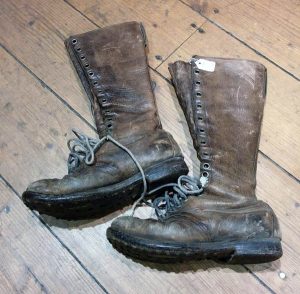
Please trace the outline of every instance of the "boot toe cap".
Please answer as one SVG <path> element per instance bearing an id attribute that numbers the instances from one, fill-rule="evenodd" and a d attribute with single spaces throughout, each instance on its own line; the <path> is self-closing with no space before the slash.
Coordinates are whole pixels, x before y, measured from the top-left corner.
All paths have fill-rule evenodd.
<path id="1" fill-rule="evenodd" d="M 26 191 L 35 193 L 48 194 L 52 192 L 51 189 L 52 183 L 57 181 L 53 180 L 55 179 L 42 179 L 44 180 L 39 180 L 32 183 L 28 186 Z"/>
<path id="2" fill-rule="evenodd" d="M 111 225 L 111 229 L 130 235 L 138 236 L 143 237 L 141 236 L 151 235 L 151 231 L 157 230 L 158 229 L 153 227 L 159 227 L 159 223 L 155 220 L 151 219 L 140 219 L 136 217 L 127 216 L 123 216 L 114 220 Z"/>
<path id="3" fill-rule="evenodd" d="M 46 201 L 56 196 L 57 192 L 57 188 L 53 188 L 58 186 L 57 185 L 58 180 L 56 179 L 42 179 L 44 180 L 39 180 L 32 183 L 28 186 L 26 190 L 23 194 L 22 197 L 23 201 L 26 205 L 30 207 L 36 203 Z"/>

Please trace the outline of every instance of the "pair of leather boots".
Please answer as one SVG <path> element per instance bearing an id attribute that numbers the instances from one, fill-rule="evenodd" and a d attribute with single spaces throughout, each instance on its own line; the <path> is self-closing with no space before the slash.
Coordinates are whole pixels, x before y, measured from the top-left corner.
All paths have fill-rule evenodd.
<path id="1" fill-rule="evenodd" d="M 120 251 L 135 258 L 160 262 L 174 262 L 191 259 L 212 259 L 220 262 L 235 263 L 257 263 L 275 260 L 282 255 L 281 238 L 277 218 L 268 204 L 258 200 L 255 195 L 258 146 L 266 92 L 266 67 L 254 61 L 193 56 L 190 62 L 178 61 L 169 65 L 170 71 L 179 102 L 185 115 L 200 163 L 201 176 L 198 181 L 186 176 L 188 170 L 179 147 L 171 135 L 162 129 L 151 84 L 145 49 L 147 45 L 145 32 L 141 23 L 129 22 L 71 37 L 66 42 L 67 49 L 89 99 L 100 139 L 93 139 L 75 131 L 76 139 L 69 140 L 68 174 L 61 179 L 45 179 L 32 183 L 23 194 L 23 200 L 28 207 L 42 213 L 65 219 L 80 219 L 97 217 L 131 204 L 138 198 L 155 208 L 157 219 L 141 219 L 131 216 L 123 216 L 113 221 L 107 232 L 107 239 Z"/>

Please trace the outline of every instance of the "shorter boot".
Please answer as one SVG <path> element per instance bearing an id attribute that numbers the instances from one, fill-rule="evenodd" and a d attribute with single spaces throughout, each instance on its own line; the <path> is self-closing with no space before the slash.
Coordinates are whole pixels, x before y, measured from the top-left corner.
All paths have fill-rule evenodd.
<path id="1" fill-rule="evenodd" d="M 68 145 L 71 152 L 68 161 L 69 173 L 61 179 L 45 179 L 32 183 L 23 194 L 23 200 L 27 206 L 40 212 L 60 218 L 71 219 L 81 219 L 101 216 L 126 205 L 132 204 L 140 194 L 145 195 L 147 188 L 152 189 L 171 180 L 188 171 L 179 147 L 170 134 L 163 130 L 159 118 L 151 85 L 145 49 L 146 39 L 143 27 L 140 23 L 129 22 L 70 37 L 66 42 L 67 49 L 77 71 L 91 104 L 99 139 L 90 138 L 82 134 L 75 132 L 77 138 L 70 141 Z"/>
<path id="2" fill-rule="evenodd" d="M 115 220 L 107 231 L 108 240 L 119 250 L 131 256 L 158 262 L 173 262 L 190 259 L 212 259 L 219 262 L 236 263 L 257 263 L 273 261 L 282 255 L 281 240 L 278 221 L 271 207 L 263 201 L 257 200 L 255 195 L 258 146 L 266 91 L 266 68 L 257 62 L 242 60 L 194 57 L 190 63 L 178 61 L 170 65 L 169 69 L 175 86 L 179 101 L 186 117 L 195 148 L 201 163 L 201 183 L 205 185 L 204 193 L 195 195 L 195 184 L 185 177 L 181 177 L 177 185 L 164 196 L 157 199 L 154 203 L 159 220 L 149 219 L 143 220 L 133 217 L 122 217 Z"/>

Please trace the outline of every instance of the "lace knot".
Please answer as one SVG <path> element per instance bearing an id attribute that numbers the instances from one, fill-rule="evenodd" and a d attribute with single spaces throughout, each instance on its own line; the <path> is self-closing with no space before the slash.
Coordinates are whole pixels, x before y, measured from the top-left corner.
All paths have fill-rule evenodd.
<path id="1" fill-rule="evenodd" d="M 71 170 L 76 167 L 78 167 L 80 163 L 84 161 L 87 165 L 91 165 L 94 163 L 95 159 L 95 153 L 98 149 L 103 141 L 103 139 L 97 139 L 89 137 L 73 129 L 73 132 L 77 138 L 70 139 L 67 144 L 70 151 L 70 152 L 68 160 L 68 169 Z"/>
<path id="2" fill-rule="evenodd" d="M 148 195 L 156 193 L 158 190 L 165 189 L 164 195 L 157 198 L 153 200 L 151 204 L 147 203 L 147 204 L 154 208 L 158 219 L 162 220 L 166 218 L 170 213 L 175 211 L 187 200 L 189 196 L 199 196 L 203 192 L 203 188 L 200 180 L 195 179 L 185 175 L 181 175 L 178 179 L 177 183 L 174 183 L 163 185 L 149 192 Z"/>

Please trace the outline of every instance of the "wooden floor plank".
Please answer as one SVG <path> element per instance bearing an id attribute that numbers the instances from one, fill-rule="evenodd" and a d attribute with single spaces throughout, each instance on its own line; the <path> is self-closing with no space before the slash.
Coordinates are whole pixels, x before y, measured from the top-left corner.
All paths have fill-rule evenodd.
<path id="1" fill-rule="evenodd" d="M 300 184 L 295 181 L 280 169 L 274 168 L 274 164 L 262 156 L 258 158 L 259 166 L 257 174 L 257 194 L 258 198 L 265 201 L 274 209 L 276 214 L 279 218 L 279 221 L 282 233 L 283 245 L 283 258 L 270 264 L 258 265 L 252 265 L 248 267 L 255 272 L 257 276 L 269 285 L 271 285 L 273 290 L 278 293 L 297 293 L 300 286 L 300 270 L 299 266 L 300 262 L 300 250 L 299 246 L 300 238 L 299 234 L 300 210 Z M 282 274 L 284 278 L 281 278 Z"/>
<path id="2" fill-rule="evenodd" d="M 64 44 L 64 41 L 70 34 L 81 33 L 97 28 L 68 5 L 62 1 L 31 0 L 30 2 L 26 1 L 12 0 L 14 1 L 0 1 L 0 42 L 9 50 L 36 75 L 67 101 L 71 106 L 90 122 L 94 123 L 87 105 L 87 99 L 67 54 Z"/>
<path id="3" fill-rule="evenodd" d="M 158 0 L 149 0 L 145 1 L 135 0 L 90 0 L 86 1 L 74 0 L 66 0 L 69 3 L 101 27 L 108 26 L 118 22 L 134 21 L 142 21 L 145 27 L 149 43 L 149 62 L 152 67 L 156 67 L 165 59 L 193 33 L 197 27 L 204 23 L 205 19 L 201 17 L 195 12 L 179 1 L 175 0 L 164 1 Z"/>
<path id="4" fill-rule="evenodd" d="M 300 180 L 300 135 L 300 102 L 299 98 L 300 92 L 300 83 L 257 54 L 210 23 L 202 25 L 203 33 L 195 34 L 186 42 L 167 60 L 157 70 L 169 79 L 168 63 L 178 60 L 189 61 L 192 55 L 196 54 L 204 56 L 213 56 L 239 58 L 256 60 L 262 63 L 267 67 L 268 73 L 268 86 L 267 95 L 260 146 L 260 150 L 290 173 Z"/>
<path id="5" fill-rule="evenodd" d="M 20 194 L 29 182 L 38 178 L 46 176 L 62 176 L 66 170 L 66 139 L 64 135 L 72 126 L 78 126 L 80 120 L 49 92 L 45 89 L 23 68 L 11 57 L 2 50 L 0 54 L 0 71 L 3 77 L 0 81 L 0 87 L 2 91 L 1 108 L 1 117 L 5 124 L 0 124 L 1 142 L 6 143 L 2 146 L 0 156 L 6 161 L 1 161 L 0 172 Z M 106 239 L 105 231 L 113 217 L 117 216 L 120 212 L 92 222 L 66 222 L 45 218 L 55 233 L 78 257 L 81 261 L 110 293 L 138 293 L 142 288 L 147 289 L 149 293 L 160 292 L 181 293 L 202 291 L 209 294 L 212 290 L 211 281 L 216 284 L 214 291 L 227 293 L 231 293 L 237 289 L 251 294 L 253 290 L 258 293 L 265 293 L 269 292 L 256 279 L 241 266 L 223 267 L 210 262 L 196 263 L 189 265 L 184 264 L 177 266 L 163 266 L 155 267 L 151 264 L 142 264 L 134 262 L 115 251 Z M 88 133 L 88 126 L 82 125 L 81 129 Z M 247 290 L 243 290 L 246 283 L 252 286 Z M 175 117 L 171 123 L 179 124 Z M 184 138 L 185 134 L 181 131 L 178 135 Z M 39 97 L 39 99 L 32 99 L 32 97 Z M 173 105 L 172 101 L 166 105 Z M 15 85 L 13 81 L 19 81 Z"/>
<path id="6" fill-rule="evenodd" d="M 16 176 L 20 160 L 25 160 L 22 147 L 26 150 L 27 164 L 26 174 L 33 180 L 37 180 L 41 177 L 48 177 L 63 176 L 67 170 L 66 166 L 60 173 L 55 167 L 59 162 L 67 160 L 68 150 L 66 143 L 67 139 L 72 136 L 71 128 L 80 129 L 90 135 L 94 135 L 90 128 L 77 117 L 71 120 L 68 116 L 60 115 L 67 112 L 69 116 L 73 117 L 71 112 L 52 94 L 37 81 L 23 68 L 6 53 L 1 49 L 1 71 L 0 88 L 2 89 L 1 98 L 1 107 L 0 111 L 1 117 L 1 130 L 0 137 L 1 141 L 0 156 L 0 168 L 6 170 L 6 176 L 11 177 L 15 176 L 22 190 L 27 184 L 22 174 Z M 53 168 L 49 170 L 45 171 L 45 165 L 49 161 L 53 162 Z M 39 162 L 35 160 L 38 153 L 41 158 L 47 159 Z M 20 150 L 16 150 L 15 146 L 21 143 Z M 35 143 L 31 148 L 27 148 L 33 140 Z M 18 73 L 26 73 L 25 78 Z M 14 165 L 7 169 L 9 163 Z M 28 125 L 29 121 L 33 125 Z M 27 100 L 23 98 L 27 96 Z"/>
<path id="7" fill-rule="evenodd" d="M 299 1 L 289 0 L 285 1 L 275 0 L 268 0 L 262 1 L 258 0 L 242 1 L 227 0 L 215 1 L 189 0 L 182 0 L 195 10 L 206 16 L 246 43 L 253 48 L 257 50 L 300 79 L 300 8 Z"/>
<path id="8" fill-rule="evenodd" d="M 7 187 L 4 181 L 0 177 L 0 248 L 0 289 L 1 293 L 69 293 L 77 291 L 77 293 L 102 293 L 104 292 L 100 287 L 83 269 L 79 264 L 60 243 L 24 205 L 15 193 Z"/>

